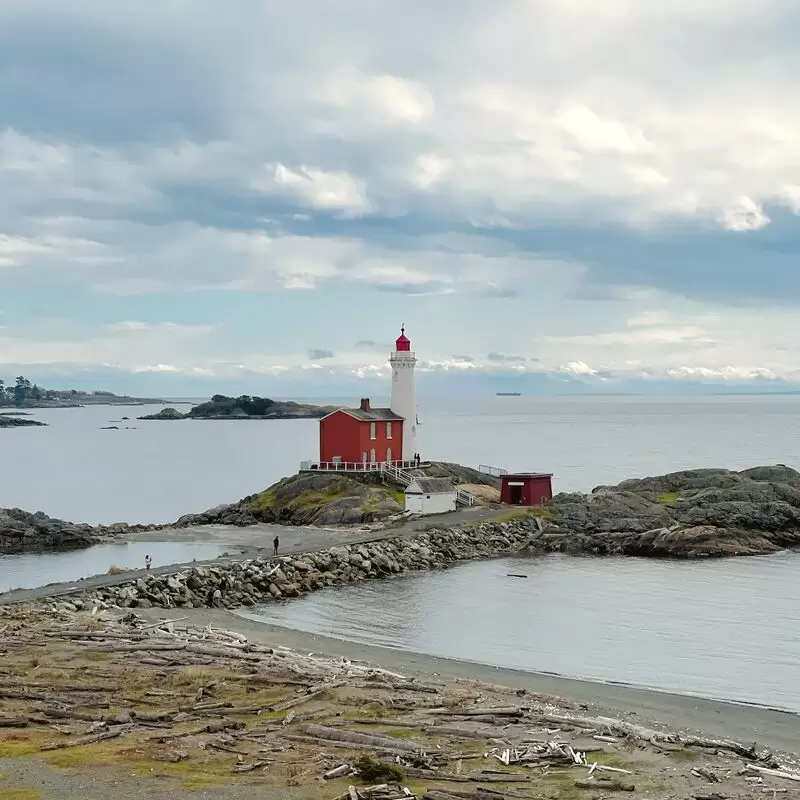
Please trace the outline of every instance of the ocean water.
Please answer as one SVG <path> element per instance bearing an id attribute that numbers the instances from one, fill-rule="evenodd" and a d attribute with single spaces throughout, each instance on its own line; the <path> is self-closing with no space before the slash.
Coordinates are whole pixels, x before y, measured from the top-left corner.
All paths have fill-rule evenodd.
<path id="1" fill-rule="evenodd" d="M 50 427 L 0 430 L 0 507 L 16 506 L 75 521 L 95 523 L 129 522 L 160 523 L 250 494 L 297 470 L 300 461 L 317 457 L 317 420 L 256 421 L 136 421 L 135 416 L 157 412 L 158 406 L 39 410 L 34 415 Z M 800 466 L 800 397 L 717 397 L 693 398 L 581 397 L 552 398 L 506 397 L 428 399 L 419 398 L 421 422 L 419 448 L 424 457 L 472 465 L 487 464 L 514 470 L 540 470 L 554 472 L 554 490 L 584 490 L 630 477 L 700 466 L 742 468 L 761 463 Z M 135 429 L 101 430 L 115 424 Z"/>
<path id="2" fill-rule="evenodd" d="M 500 665 L 633 684 L 800 710 L 800 687 L 795 680 L 800 648 L 795 622 L 800 601 L 800 554 L 788 553 L 770 557 L 693 563 L 642 560 L 550 557 L 465 564 L 451 570 L 327 591 L 286 604 L 269 606 L 269 621 L 354 639 Z M 144 422 L 134 417 L 159 410 L 151 406 L 42 410 L 34 413 L 50 427 L 0 430 L 0 507 L 16 506 L 88 523 L 165 522 L 265 488 L 316 455 L 318 423 L 313 420 Z M 461 397 L 442 400 L 420 398 L 421 427 L 419 449 L 424 457 L 468 464 L 554 472 L 554 490 L 582 490 L 628 478 L 686 468 L 716 466 L 735 468 L 781 463 L 800 468 L 800 397 L 728 397 L 696 398 L 593 398 Z M 139 566 L 149 544 L 132 543 L 32 560 L 37 556 L 0 557 L 0 588 L 45 583 L 106 571 L 110 565 Z M 155 551 L 156 564 L 216 556 L 219 546 L 182 541 L 179 552 Z M 506 572 L 525 572 L 528 579 L 507 578 Z M 113 424 L 132 429 L 102 430 Z"/>
<path id="3" fill-rule="evenodd" d="M 800 552 L 789 552 L 771 556 L 702 562 L 681 562 L 628 558 L 586 558 L 555 555 L 466 563 L 442 572 L 413 573 L 401 577 L 327 589 L 293 601 L 271 603 L 245 616 L 300 630 L 361 642 L 504 667 L 632 685 L 784 709 L 800 713 L 800 684 L 797 680 L 797 666 L 800 661 L 800 640 L 795 623 L 800 602 Z M 527 578 L 508 577 L 508 573 L 525 574 Z"/>
<path id="4" fill-rule="evenodd" d="M 8 555 L 0 555 L 0 593 L 19 588 L 34 588 L 52 583 L 69 582 L 108 572 L 111 567 L 126 569 L 143 569 L 145 556 L 150 554 L 154 567 L 172 564 L 213 559 L 227 551 L 232 554 L 237 553 L 237 548 L 223 543 L 183 541 L 132 541 L 99 544 L 86 549 L 55 553 L 28 553 Z"/>

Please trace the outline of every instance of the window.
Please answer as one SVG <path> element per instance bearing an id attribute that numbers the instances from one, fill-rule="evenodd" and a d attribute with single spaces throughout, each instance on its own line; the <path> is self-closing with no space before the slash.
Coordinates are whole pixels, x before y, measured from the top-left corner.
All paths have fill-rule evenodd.
<path id="1" fill-rule="evenodd" d="M 386 426 L 386 438 L 391 440 L 392 436 L 392 423 L 391 421 L 387 421 Z"/>
<path id="2" fill-rule="evenodd" d="M 371 440 L 375 440 L 377 438 L 376 433 L 376 423 L 371 421 L 370 426 L 370 438 Z"/>
<path id="3" fill-rule="evenodd" d="M 376 463 L 376 451 L 373 447 L 370 452 L 370 459 L 371 463 Z"/>

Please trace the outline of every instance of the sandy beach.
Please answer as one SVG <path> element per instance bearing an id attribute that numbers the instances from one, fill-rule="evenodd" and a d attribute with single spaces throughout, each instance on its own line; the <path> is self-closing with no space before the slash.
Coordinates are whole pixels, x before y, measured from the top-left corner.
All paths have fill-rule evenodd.
<path id="1" fill-rule="evenodd" d="M 693 730 L 711 736 L 749 742 L 756 741 L 770 749 L 793 753 L 800 748 L 800 716 L 781 711 L 620 685 L 571 679 L 553 675 L 504 669 L 488 665 L 360 644 L 270 625 L 219 609 L 184 610 L 181 614 L 196 624 L 211 624 L 240 631 L 253 640 L 303 651 L 360 660 L 421 678 L 432 676 L 449 680 L 465 678 L 494 683 L 535 693 L 553 694 L 585 704 L 598 714 L 614 716 L 635 716 L 644 723 L 662 725 L 675 730 Z M 142 611 L 154 620 L 163 618 L 163 610 Z"/>

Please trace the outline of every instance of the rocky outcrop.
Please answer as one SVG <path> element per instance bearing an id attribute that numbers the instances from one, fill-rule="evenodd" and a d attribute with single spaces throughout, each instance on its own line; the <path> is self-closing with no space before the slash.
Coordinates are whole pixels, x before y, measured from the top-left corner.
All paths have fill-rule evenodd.
<path id="1" fill-rule="evenodd" d="M 285 525 L 312 525 L 316 526 L 359 525 L 390 520 L 404 512 L 404 499 L 402 486 L 386 483 L 380 473 L 354 473 L 343 475 L 338 473 L 306 472 L 287 477 L 260 493 L 248 496 L 232 504 L 219 505 L 204 512 L 184 515 L 174 524 L 179 527 L 213 524 L 247 526 L 259 523 L 279 523 Z M 499 487 L 499 479 L 468 467 L 445 462 L 432 462 L 423 468 L 409 471 L 413 475 L 449 478 L 456 485 L 477 485 L 492 488 Z"/>
<path id="2" fill-rule="evenodd" d="M 154 414 L 137 417 L 140 420 L 180 420 L 184 419 L 188 416 L 180 412 L 174 408 L 168 407 Z"/>
<path id="3" fill-rule="evenodd" d="M 115 523 L 110 525 L 92 526 L 88 524 L 70 522 L 50 517 L 42 512 L 31 513 L 15 508 L 0 508 L 0 555 L 42 551 L 53 551 L 79 549 L 89 547 L 106 539 L 126 534 L 157 530 L 161 526 L 153 525 L 129 525 L 125 523 Z"/>
<path id="4" fill-rule="evenodd" d="M 46 423 L 17 416 L 8 416 L 0 414 L 0 428 L 24 427 L 41 426 L 46 426 Z"/>
<path id="5" fill-rule="evenodd" d="M 338 474 L 312 473 L 301 473 L 282 480 L 263 492 L 246 497 L 234 504 L 218 506 L 202 513 L 182 516 L 175 524 L 179 527 L 209 524 L 248 525 L 259 523 L 278 523 L 288 525 L 304 525 L 325 526 L 362 524 L 386 520 L 403 512 L 403 497 L 400 491 L 381 484 L 379 475 L 369 474 L 353 478 Z"/>
<path id="6" fill-rule="evenodd" d="M 91 526 L 85 525 L 78 525 L 49 517 L 42 512 L 30 513 L 17 509 L 0 509 L 0 554 L 5 554 L 41 550 L 76 549 L 89 546 L 99 541 L 93 534 Z"/>
<path id="7" fill-rule="evenodd" d="M 457 485 L 482 485 L 496 488 L 500 488 L 500 479 L 491 475 L 469 467 L 450 462 L 434 462 L 428 462 L 425 467 L 418 470 L 408 470 L 414 475 L 418 474 L 422 477 L 436 477 L 449 478 Z"/>
<path id="8" fill-rule="evenodd" d="M 800 544 L 800 473 L 783 465 L 752 468 L 738 472 L 721 469 L 690 470 L 623 482 L 615 486 L 600 486 L 588 494 L 559 494 L 550 505 L 538 511 L 539 520 L 530 540 L 531 547 L 547 551 L 668 557 L 702 557 L 767 554 Z"/>
<path id="9" fill-rule="evenodd" d="M 458 561 L 510 554 L 521 549 L 528 535 L 522 526 L 495 525 L 472 529 L 454 529 L 430 531 L 408 539 L 394 539 L 356 545 L 333 547 L 324 551 L 269 560 L 260 558 L 221 566 L 194 567 L 171 575 L 150 576 L 123 584 L 94 590 L 86 595 L 85 603 L 103 607 L 109 605 L 128 607 L 180 607 L 187 608 L 219 605 L 229 608 L 254 605 L 268 600 L 294 597 L 325 587 L 390 576 L 409 571 L 441 568 Z M 213 599 L 217 590 L 220 598 Z"/>

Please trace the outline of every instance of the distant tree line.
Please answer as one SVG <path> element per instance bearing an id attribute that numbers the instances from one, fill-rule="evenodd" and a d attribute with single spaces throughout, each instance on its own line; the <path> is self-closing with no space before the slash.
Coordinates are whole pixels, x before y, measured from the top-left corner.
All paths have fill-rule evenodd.
<path id="1" fill-rule="evenodd" d="M 18 376 L 13 382 L 0 379 L 0 405 L 9 405 L 22 406 L 28 403 L 35 403 L 47 400 L 56 401 L 62 401 L 75 397 L 77 402 L 79 398 L 87 396 L 86 392 L 75 390 L 56 390 L 44 389 L 23 376 Z M 103 392 L 95 392 L 91 394 L 112 394 Z"/>
<path id="2" fill-rule="evenodd" d="M 39 401 L 48 396 L 46 391 L 23 376 L 18 376 L 14 382 L 7 385 L 3 379 L 0 379 L 0 400 L 6 404 L 22 405 L 27 401 Z"/>

